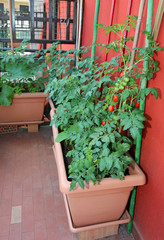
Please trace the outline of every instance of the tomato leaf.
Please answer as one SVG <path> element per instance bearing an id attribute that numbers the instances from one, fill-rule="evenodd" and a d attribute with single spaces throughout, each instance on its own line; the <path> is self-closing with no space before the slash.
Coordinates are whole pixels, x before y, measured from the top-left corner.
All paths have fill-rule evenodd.
<path id="1" fill-rule="evenodd" d="M 103 157 L 100 161 L 100 168 L 99 166 L 101 172 L 102 171 L 105 169 L 106 165 L 105 159 Z"/>
<path id="2" fill-rule="evenodd" d="M 74 180 L 72 180 L 70 186 L 70 191 L 72 191 L 75 187 L 77 182 Z"/>
<path id="3" fill-rule="evenodd" d="M 9 106 L 12 102 L 13 96 L 14 98 L 14 93 L 13 88 L 7 85 L 6 85 L 2 86 L 2 88 L 0 94 L 0 105 L 5 106 Z"/>
<path id="4" fill-rule="evenodd" d="M 84 189 L 84 182 L 82 178 L 79 178 L 78 181 L 79 186 L 83 189 Z"/>

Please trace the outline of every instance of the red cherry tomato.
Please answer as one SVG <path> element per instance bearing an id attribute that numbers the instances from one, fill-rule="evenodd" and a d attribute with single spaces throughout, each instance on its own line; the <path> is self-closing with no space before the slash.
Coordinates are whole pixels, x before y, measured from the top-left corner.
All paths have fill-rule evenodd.
<path id="1" fill-rule="evenodd" d="M 135 107 L 138 108 L 140 107 L 140 102 L 136 102 Z"/>
<path id="2" fill-rule="evenodd" d="M 111 104 L 108 108 L 108 109 L 111 113 L 114 109 L 114 106 L 112 105 Z"/>
<path id="3" fill-rule="evenodd" d="M 115 94 L 113 97 L 113 101 L 116 102 L 118 101 L 118 95 Z"/>
<path id="4" fill-rule="evenodd" d="M 102 121 L 101 125 L 102 123 L 103 127 L 106 123 L 106 121 Z"/>
<path id="5" fill-rule="evenodd" d="M 123 89 L 120 89 L 118 90 L 122 93 L 124 91 L 124 87 Z"/>
<path id="6" fill-rule="evenodd" d="M 122 72 L 121 71 L 120 77 L 123 77 L 124 73 Z"/>
<path id="7" fill-rule="evenodd" d="M 117 103 L 116 106 L 117 109 L 119 107 L 119 103 Z"/>

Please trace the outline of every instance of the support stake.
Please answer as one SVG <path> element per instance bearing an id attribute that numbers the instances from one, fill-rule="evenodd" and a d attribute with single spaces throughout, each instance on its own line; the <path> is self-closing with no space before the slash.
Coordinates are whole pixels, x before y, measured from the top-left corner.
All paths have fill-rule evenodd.
<path id="1" fill-rule="evenodd" d="M 97 34 L 97 28 L 98 20 L 99 10 L 100 4 L 100 0 L 96 0 L 95 14 L 94 21 L 93 37 L 93 39 L 91 53 L 91 60 L 94 61 L 95 55 L 96 46 Z"/>
<path id="2" fill-rule="evenodd" d="M 12 4 L 11 0 L 9 0 L 9 13 L 10 25 L 10 29 L 11 43 L 11 47 L 12 53 L 14 53 L 13 40 L 13 34 L 12 21 Z"/>
<path id="3" fill-rule="evenodd" d="M 134 187 L 134 189 L 132 192 L 131 200 L 130 203 L 130 207 L 129 211 L 131 218 L 131 222 L 128 223 L 128 227 L 127 232 L 130 233 L 132 232 L 132 227 L 134 214 L 134 210 L 136 195 L 136 187 Z M 151 32 L 152 25 L 153 9 L 154 0 L 148 0 L 147 17 L 146 31 L 149 32 Z M 140 130 L 137 138 L 136 145 L 136 149 L 135 160 L 138 165 L 140 161 L 141 146 L 142 140 L 142 130 Z M 141 78 L 141 89 L 142 89 L 146 88 L 147 84 L 147 79 L 145 76 L 142 80 Z M 144 111 L 145 107 L 145 99 L 141 99 L 140 102 L 140 110 Z M 146 58 L 143 64 L 143 72 L 145 72 L 148 68 L 148 62 Z M 149 41 L 146 36 L 145 41 L 145 47 L 146 49 L 149 45 Z"/>

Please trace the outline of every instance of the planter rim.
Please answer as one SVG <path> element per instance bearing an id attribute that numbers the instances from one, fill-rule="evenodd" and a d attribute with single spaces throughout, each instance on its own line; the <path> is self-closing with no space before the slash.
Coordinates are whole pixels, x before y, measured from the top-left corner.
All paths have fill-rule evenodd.
<path id="1" fill-rule="evenodd" d="M 53 149 L 57 165 L 60 187 L 60 191 L 65 194 L 72 194 L 86 192 L 86 193 L 92 191 L 102 190 L 102 186 L 103 184 L 103 189 L 114 189 L 128 187 L 132 187 L 140 185 L 144 185 L 146 181 L 146 178 L 144 174 L 137 164 L 136 165 L 134 159 L 129 167 L 129 169 L 130 175 L 126 176 L 125 176 L 123 180 L 121 180 L 118 178 L 110 178 L 112 177 L 102 179 L 100 183 L 95 185 L 90 180 L 88 184 L 85 183 L 85 187 L 84 190 L 80 188 L 81 187 L 77 184 L 74 190 L 70 191 L 70 184 L 71 182 L 67 180 L 66 170 L 65 168 L 63 155 L 62 151 L 61 144 L 57 142 L 55 142 L 55 138 L 57 137 L 58 133 L 58 129 L 53 125 L 52 124 L 52 129 L 54 138 L 54 142 Z M 54 113 L 54 109 L 53 108 L 50 113 L 51 117 L 52 120 L 53 118 Z"/>
<path id="2" fill-rule="evenodd" d="M 14 98 L 20 98 L 18 99 L 25 98 L 31 98 L 36 97 L 34 98 L 46 97 L 47 98 L 49 94 L 48 93 L 44 94 L 44 92 L 38 92 L 34 93 L 21 93 L 20 95 L 16 94 L 14 94 Z"/>

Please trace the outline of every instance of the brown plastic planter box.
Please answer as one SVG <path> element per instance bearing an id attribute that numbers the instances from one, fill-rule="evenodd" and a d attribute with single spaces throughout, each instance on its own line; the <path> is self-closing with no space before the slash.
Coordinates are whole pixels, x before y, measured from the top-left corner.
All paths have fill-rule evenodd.
<path id="1" fill-rule="evenodd" d="M 19 95 L 15 94 L 11 105 L 9 106 L 0 106 L 0 125 L 17 124 L 19 125 L 24 124 L 41 123 L 42 121 L 44 110 L 44 106 L 45 100 L 48 96 L 48 94 L 40 93 L 23 93 Z"/>
<path id="2" fill-rule="evenodd" d="M 126 208 L 130 193 L 134 186 L 143 185 L 146 181 L 145 175 L 134 161 L 132 163 L 129 168 L 130 175 L 125 176 L 124 180 L 110 178 L 106 178 L 101 181 L 99 185 L 95 185 L 91 182 L 87 185 L 83 191 L 77 184 L 76 190 L 70 191 L 70 183 L 67 179 L 62 150 L 61 144 L 54 141 L 53 149 L 57 165 L 59 180 L 60 190 L 63 194 L 65 199 L 67 214 L 70 215 L 69 219 L 71 219 L 72 224 L 71 231 L 77 232 L 72 229 L 77 229 L 80 231 L 92 229 L 94 225 L 98 225 L 100 228 L 99 223 L 103 228 L 103 224 L 114 222 L 119 220 L 123 214 Z M 52 125 L 53 136 L 55 141 L 58 134 L 58 130 Z M 51 110 L 51 119 L 53 116 L 55 110 Z M 119 224 L 119 222 L 116 223 Z"/>

